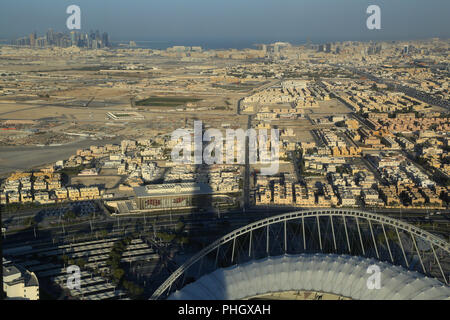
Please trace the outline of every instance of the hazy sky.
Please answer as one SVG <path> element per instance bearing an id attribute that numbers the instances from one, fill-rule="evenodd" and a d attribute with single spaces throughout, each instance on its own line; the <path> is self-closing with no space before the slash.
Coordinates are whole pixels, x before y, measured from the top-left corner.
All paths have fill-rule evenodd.
<path id="1" fill-rule="evenodd" d="M 112 40 L 126 40 L 177 41 L 244 41 L 265 42 L 278 40 L 283 41 L 301 42 L 308 38 L 314 41 L 353 40 L 408 39 L 434 37 L 450 37 L 450 0 L 254 0 L 17 0 L 0 0 L 0 39 L 9 39 L 24 36 L 35 30 L 41 36 L 50 28 L 59 31 L 66 31 L 67 5 L 75 4 L 81 7 L 81 32 L 98 29 L 109 33 Z M 381 30 L 367 30 L 366 25 L 366 9 L 371 3 L 381 6 Z"/>

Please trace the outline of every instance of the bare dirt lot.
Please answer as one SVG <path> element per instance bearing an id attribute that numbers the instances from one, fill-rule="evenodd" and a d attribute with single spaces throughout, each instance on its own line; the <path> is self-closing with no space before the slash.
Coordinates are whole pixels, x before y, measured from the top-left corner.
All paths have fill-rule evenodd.
<path id="1" fill-rule="evenodd" d="M 342 103 L 336 99 L 330 99 L 332 100 L 324 101 L 320 101 L 319 103 L 319 107 L 313 108 L 309 108 L 305 109 L 305 114 L 313 115 L 317 114 L 318 115 L 327 115 L 346 114 L 351 112 L 351 110 L 346 106 Z"/>
<path id="2" fill-rule="evenodd" d="M 79 176 L 71 177 L 70 182 L 71 185 L 76 185 L 78 184 L 88 186 L 101 186 L 104 188 L 111 189 L 117 187 L 122 178 L 121 176 L 102 176 L 98 175 L 100 176 Z"/>

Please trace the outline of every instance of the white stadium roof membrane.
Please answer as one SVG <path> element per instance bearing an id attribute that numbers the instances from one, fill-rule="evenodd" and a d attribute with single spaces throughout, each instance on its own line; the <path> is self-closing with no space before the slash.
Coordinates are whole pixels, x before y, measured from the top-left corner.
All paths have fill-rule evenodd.
<path id="1" fill-rule="evenodd" d="M 217 270 L 204 276 L 192 283 L 173 293 L 168 299 L 193 300 L 231 300 L 244 299 L 270 293 L 292 291 L 313 291 L 333 294 L 357 300 L 408 300 L 412 299 L 427 300 L 450 300 L 450 287 L 433 278 L 429 278 L 417 272 L 377 260 L 356 256 L 328 254 L 301 254 L 299 255 L 285 255 L 267 258 Z M 381 289 L 369 289 L 367 285 L 368 278 L 374 274 L 366 272 L 371 265 L 377 265 L 381 271 Z"/>

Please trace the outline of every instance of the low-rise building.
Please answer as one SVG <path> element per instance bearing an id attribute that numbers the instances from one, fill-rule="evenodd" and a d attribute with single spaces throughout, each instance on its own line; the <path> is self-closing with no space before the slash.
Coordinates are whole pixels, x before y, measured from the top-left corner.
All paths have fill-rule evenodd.
<path id="1" fill-rule="evenodd" d="M 67 190 L 69 199 L 72 200 L 78 200 L 80 197 L 80 193 L 79 189 L 78 189 L 74 187 L 68 187 Z"/>
<path id="2" fill-rule="evenodd" d="M 20 203 L 21 199 L 21 196 L 19 192 L 15 191 L 16 192 L 8 192 L 7 195 L 9 204 L 10 203 Z"/>
<path id="3" fill-rule="evenodd" d="M 19 266 L 14 265 L 11 263 L 4 260 L 3 263 L 3 291 L 5 292 L 8 299 L 21 300 L 39 300 L 39 283 L 37 278 L 35 274 Z"/>
<path id="4" fill-rule="evenodd" d="M 50 201 L 49 193 L 47 192 L 38 192 L 34 194 L 34 201 L 41 204 L 47 204 L 55 201 L 51 200 Z"/>
<path id="5" fill-rule="evenodd" d="M 95 187 L 91 186 L 93 187 L 84 187 L 80 188 L 79 192 L 80 196 L 80 200 L 96 199 L 100 198 L 100 191 L 98 187 Z"/>
<path id="6" fill-rule="evenodd" d="M 62 188 L 54 190 L 55 195 L 58 200 L 67 200 L 68 198 L 68 193 L 66 188 Z"/>

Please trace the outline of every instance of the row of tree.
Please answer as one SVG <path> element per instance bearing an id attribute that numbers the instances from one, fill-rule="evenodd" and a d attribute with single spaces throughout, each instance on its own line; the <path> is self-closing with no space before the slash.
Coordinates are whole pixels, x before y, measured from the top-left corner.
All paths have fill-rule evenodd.
<path id="1" fill-rule="evenodd" d="M 113 280 L 117 285 L 122 287 L 127 290 L 132 297 L 136 298 L 140 296 L 144 293 L 144 289 L 132 282 L 125 279 L 125 271 L 121 265 L 121 261 L 123 254 L 127 248 L 130 244 L 132 239 L 131 237 L 127 237 L 114 243 L 109 256 L 106 262 L 110 269 Z"/>

